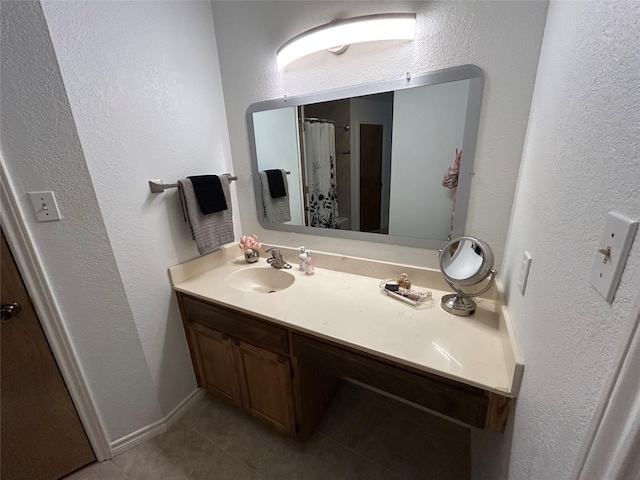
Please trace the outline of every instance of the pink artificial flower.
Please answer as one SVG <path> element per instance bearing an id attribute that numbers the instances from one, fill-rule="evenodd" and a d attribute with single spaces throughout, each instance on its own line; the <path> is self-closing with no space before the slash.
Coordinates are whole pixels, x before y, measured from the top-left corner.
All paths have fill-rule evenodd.
<path id="1" fill-rule="evenodd" d="M 240 241 L 239 248 L 246 252 L 244 253 L 250 254 L 254 250 L 259 250 L 263 245 L 257 241 L 259 239 L 255 234 L 250 236 L 241 236 Z"/>

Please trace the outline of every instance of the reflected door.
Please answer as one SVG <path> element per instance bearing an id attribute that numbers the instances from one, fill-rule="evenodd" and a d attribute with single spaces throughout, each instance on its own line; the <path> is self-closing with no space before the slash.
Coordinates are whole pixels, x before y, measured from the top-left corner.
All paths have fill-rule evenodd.
<path id="1" fill-rule="evenodd" d="M 383 133 L 383 125 L 361 124 L 360 129 L 360 231 L 380 233 L 381 223 L 380 219 L 382 198 Z"/>

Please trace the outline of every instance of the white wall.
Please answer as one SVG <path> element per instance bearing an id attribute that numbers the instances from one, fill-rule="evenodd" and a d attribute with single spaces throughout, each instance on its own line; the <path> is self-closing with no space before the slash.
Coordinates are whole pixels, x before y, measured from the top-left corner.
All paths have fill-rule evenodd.
<path id="1" fill-rule="evenodd" d="M 98 412 L 109 439 L 114 440 L 160 419 L 162 414 L 124 287 L 101 214 L 51 42 L 39 2 L 3 2 L 1 9 L 2 24 L 1 65 L 1 147 L 7 174 L 17 194 L 19 206 L 49 281 Z M 54 189 L 62 217 L 62 221 L 37 223 L 25 192 Z M 125 170 L 115 180 L 126 176 Z"/>
<path id="2" fill-rule="evenodd" d="M 462 150 L 470 81 L 464 80 L 398 91 L 394 97 L 390 212 L 389 231 L 391 235 L 445 240 L 452 230 L 451 226 L 454 191 L 442 186 L 443 176 L 455 159 L 455 149 Z"/>
<path id="3" fill-rule="evenodd" d="M 518 188 L 502 275 L 508 292 L 508 303 L 525 360 L 524 378 L 517 404 L 512 436 L 495 437 L 497 451 L 479 451 L 476 479 L 507 478 L 493 467 L 511 462 L 509 479 L 566 479 L 571 471 L 611 364 L 628 328 L 627 318 L 635 296 L 640 289 L 640 241 L 637 235 L 613 304 L 608 305 L 587 280 L 608 210 L 614 210 L 640 220 L 640 135 L 640 40 L 637 21 L 640 16 L 640 2 L 551 2 L 549 9 Z M 519 265 L 524 250 L 530 251 L 533 261 L 525 297 L 517 291 Z"/>
<path id="4" fill-rule="evenodd" d="M 117 264 L 154 383 L 158 399 L 165 415 L 196 388 L 195 380 L 177 304 L 169 283 L 166 268 L 198 256 L 188 228 L 184 221 L 175 189 L 161 194 L 150 194 L 147 181 L 159 177 L 170 184 L 189 175 L 232 172 L 232 168 L 211 8 L 208 2 L 83 2 L 44 2 L 43 6 L 87 164 Z M 239 215 L 236 209 L 234 219 L 239 234 Z M 233 206 L 238 204 L 233 191 Z"/>
<path id="5" fill-rule="evenodd" d="M 499 260 L 502 256 L 526 127 L 547 6 L 545 2 L 409 2 L 403 1 L 359 2 L 305 2 L 244 1 L 240 2 L 212 2 L 234 165 L 241 180 L 238 186 L 240 209 L 244 233 L 257 233 L 262 239 L 294 247 L 303 244 L 315 249 L 435 267 L 437 263 L 437 252 L 396 246 L 262 230 L 257 222 L 250 178 L 249 150 L 245 114 L 247 107 L 255 102 L 376 81 L 404 78 L 407 71 L 417 74 L 463 64 L 476 64 L 485 72 L 486 79 L 475 164 L 477 172 L 472 181 L 471 202 L 466 232 L 484 239 L 492 246 Z M 308 29 L 338 18 L 384 12 L 417 12 L 417 39 L 412 42 L 388 42 L 353 45 L 341 56 L 322 52 L 293 63 L 283 71 L 276 70 L 275 51 L 288 39 Z"/>
<path id="6" fill-rule="evenodd" d="M 260 171 L 271 169 L 283 169 L 290 172 L 288 176 L 288 187 L 291 216 L 291 221 L 286 223 L 296 225 L 304 225 L 302 190 L 302 179 L 300 165 L 300 150 L 296 107 L 279 109 L 254 113 L 253 116 L 257 158 L 259 159 L 258 166 Z"/>

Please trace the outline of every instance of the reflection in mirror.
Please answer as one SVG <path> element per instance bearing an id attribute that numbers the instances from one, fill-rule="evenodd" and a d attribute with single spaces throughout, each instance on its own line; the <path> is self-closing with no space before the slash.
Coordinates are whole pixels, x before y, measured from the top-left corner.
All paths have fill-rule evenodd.
<path id="1" fill-rule="evenodd" d="M 453 280 L 460 284 L 464 285 L 480 271 L 484 257 L 484 253 L 482 249 L 478 247 L 477 243 L 469 238 L 465 238 L 452 241 L 442 255 L 442 263 L 444 273 Z"/>
<path id="2" fill-rule="evenodd" d="M 417 246 L 439 246 L 452 236 L 463 232 L 467 210 L 483 81 L 478 67 L 464 66 L 433 73 L 406 80 L 354 87 L 344 90 L 251 105 L 247 114 L 250 138 L 254 184 L 260 223 L 265 228 Z M 289 221 L 274 220 L 265 214 L 270 199 L 265 193 L 269 186 L 256 179 L 269 169 L 280 169 L 292 172 L 287 176 Z"/>
<path id="3" fill-rule="evenodd" d="M 497 272 L 493 269 L 494 259 L 493 253 L 488 244 L 474 237 L 460 237 L 449 242 L 440 252 L 440 266 L 442 274 L 449 285 L 454 289 L 457 293 L 443 296 L 441 303 L 442 308 L 452 314 L 463 316 L 471 315 L 475 312 L 476 304 L 469 298 L 484 294 L 492 285 Z M 480 283 L 489 277 L 489 282 L 481 291 L 473 293 L 466 293 L 462 291 L 461 286 L 472 286 Z"/>

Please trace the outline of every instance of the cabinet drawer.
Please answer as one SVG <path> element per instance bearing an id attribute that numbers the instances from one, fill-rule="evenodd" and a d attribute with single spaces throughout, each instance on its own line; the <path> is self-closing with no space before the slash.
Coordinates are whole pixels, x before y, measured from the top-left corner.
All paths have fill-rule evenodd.
<path id="1" fill-rule="evenodd" d="M 293 355 L 301 362 L 305 362 L 338 376 L 346 376 L 420 405 L 475 427 L 484 428 L 487 414 L 489 400 L 482 389 L 464 385 L 458 385 L 454 382 L 425 374 L 425 376 L 407 371 L 406 367 L 396 366 L 321 341 L 295 334 L 291 336 Z"/>
<path id="2" fill-rule="evenodd" d="M 235 338 L 256 346 L 265 348 L 273 352 L 287 354 L 289 349 L 287 330 L 241 313 L 203 302 L 181 294 L 183 312 L 188 322 L 198 323 L 227 334 Z"/>

